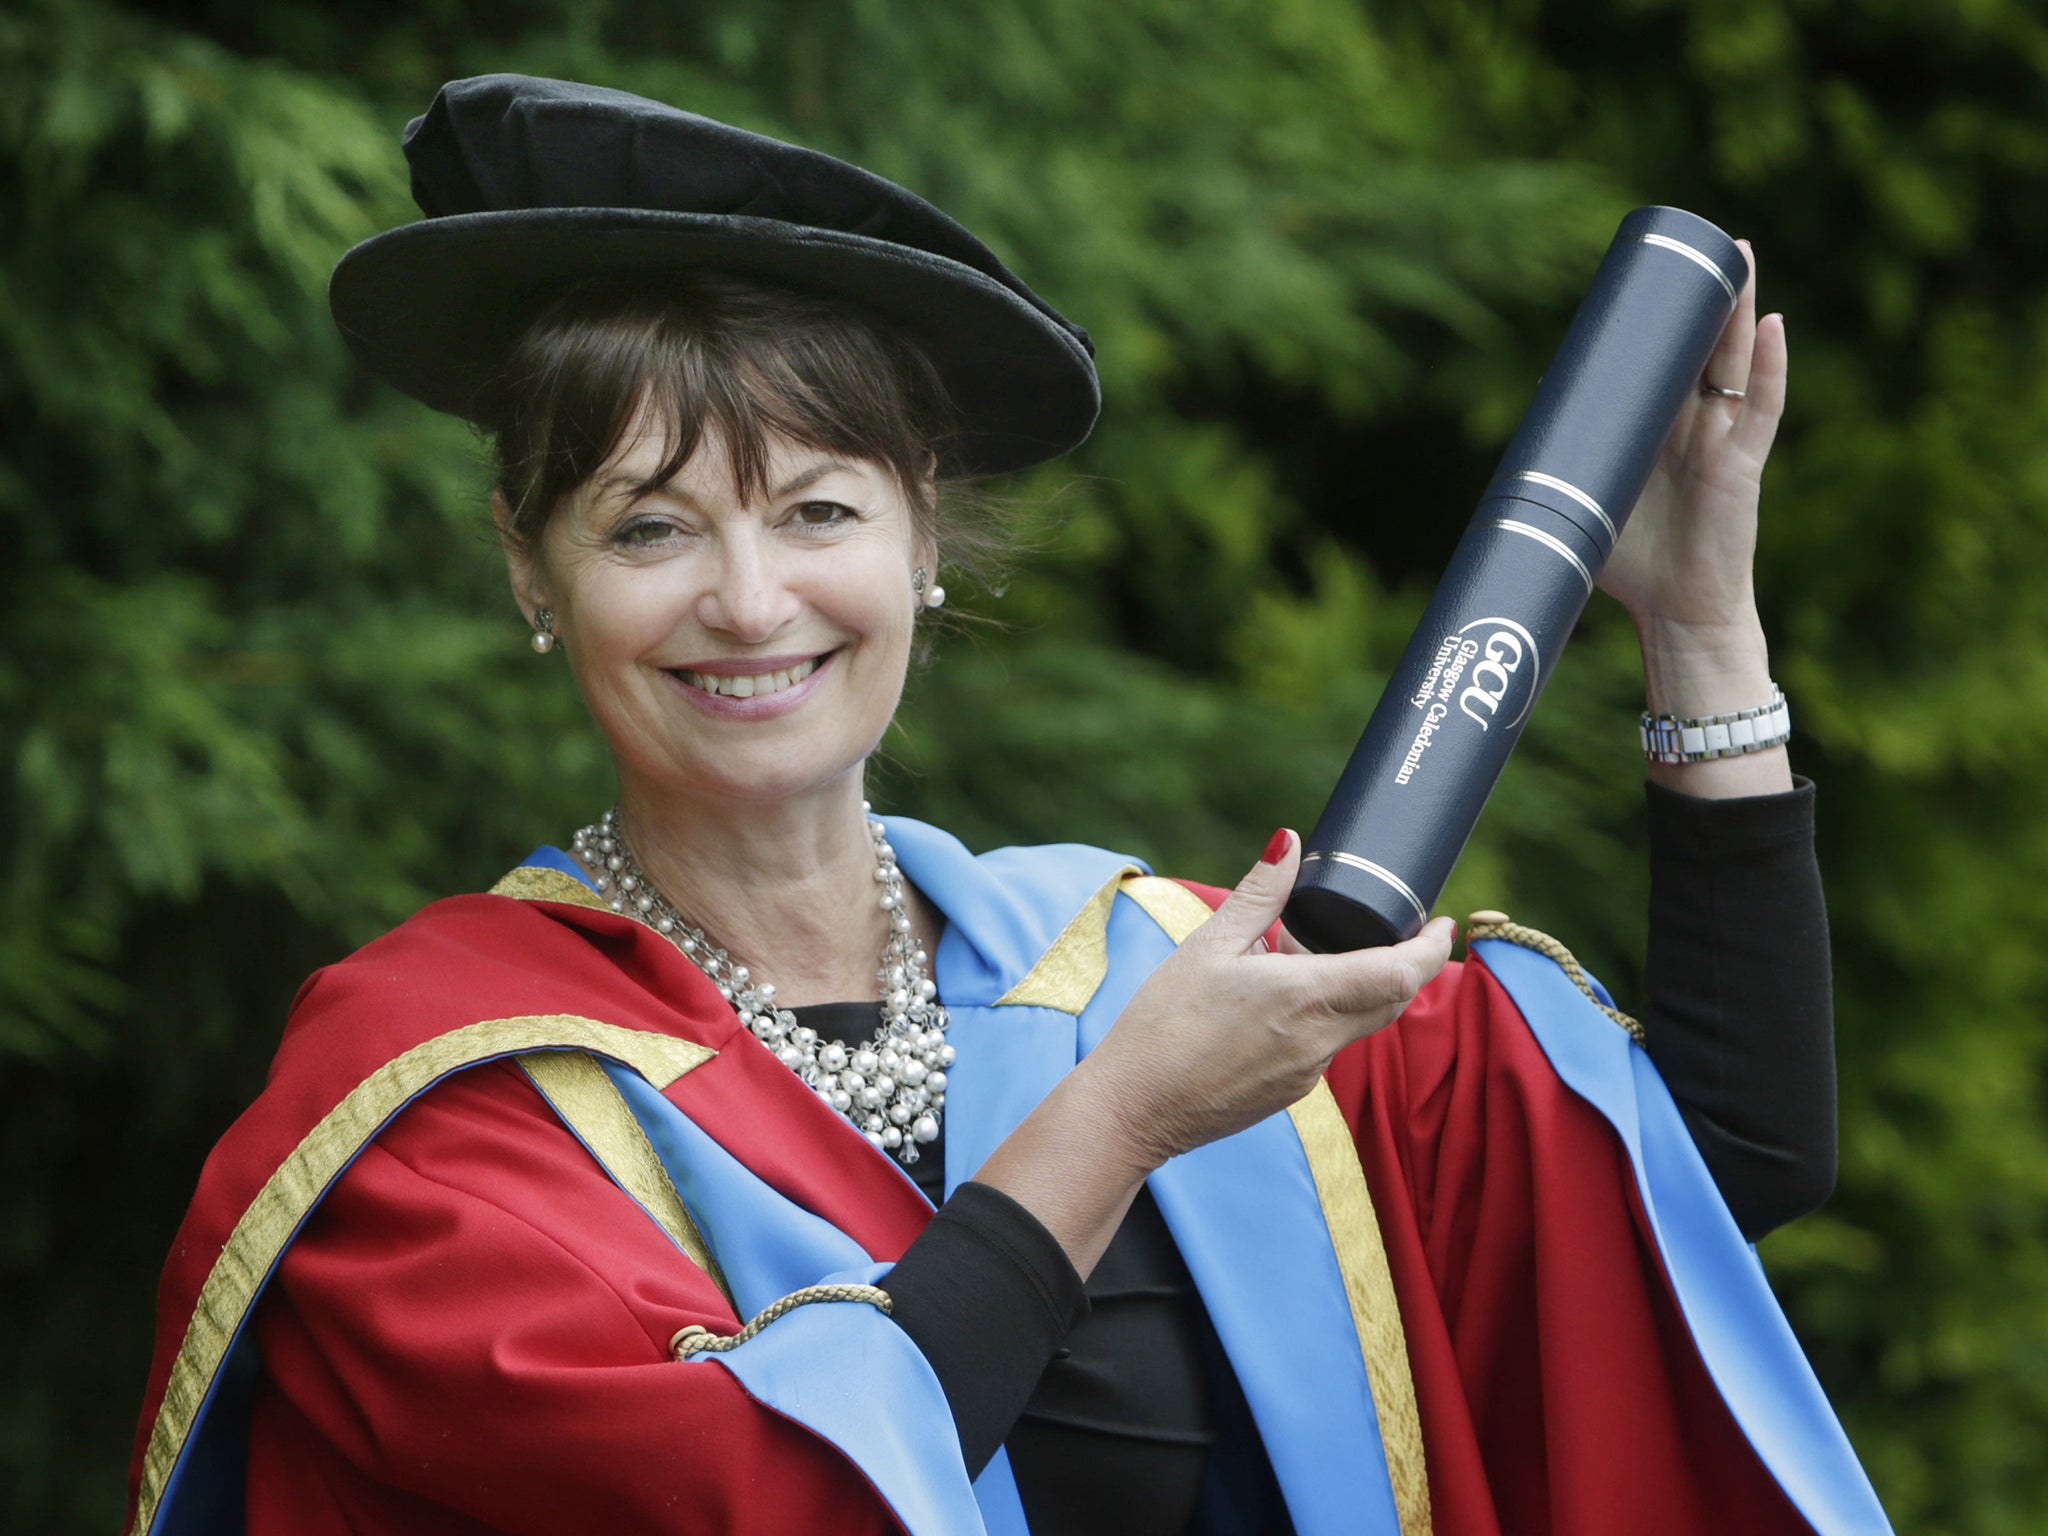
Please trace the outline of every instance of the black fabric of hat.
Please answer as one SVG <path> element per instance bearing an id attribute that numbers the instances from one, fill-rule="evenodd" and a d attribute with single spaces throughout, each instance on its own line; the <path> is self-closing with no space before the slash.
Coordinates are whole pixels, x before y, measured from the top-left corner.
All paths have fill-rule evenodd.
<path id="1" fill-rule="evenodd" d="M 1087 437 L 1100 405 L 1089 337 L 1043 302 L 963 227 L 917 196 L 850 163 L 622 92 L 523 75 L 493 75 L 448 83 L 404 135 L 415 198 L 427 218 L 368 239 L 344 255 L 329 286 L 333 316 L 352 350 L 375 374 L 430 406 L 495 426 L 494 388 L 509 350 L 543 303 L 569 281 L 592 276 L 650 276 L 708 269 L 837 297 L 912 341 L 930 358 L 950 392 L 962 429 L 947 453 L 947 469 L 975 474 L 1014 470 L 1060 455 Z"/>

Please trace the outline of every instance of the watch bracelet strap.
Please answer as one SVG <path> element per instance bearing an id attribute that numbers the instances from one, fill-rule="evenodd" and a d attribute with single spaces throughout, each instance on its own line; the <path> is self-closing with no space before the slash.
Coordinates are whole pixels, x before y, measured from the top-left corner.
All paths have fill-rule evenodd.
<path id="1" fill-rule="evenodd" d="M 1698 717 L 1642 714 L 1640 725 L 1641 744 L 1646 758 L 1655 764 L 1678 765 L 1754 753 L 1783 745 L 1791 736 L 1789 707 L 1782 689 L 1773 683 L 1773 697 L 1770 703 L 1734 712 Z"/>

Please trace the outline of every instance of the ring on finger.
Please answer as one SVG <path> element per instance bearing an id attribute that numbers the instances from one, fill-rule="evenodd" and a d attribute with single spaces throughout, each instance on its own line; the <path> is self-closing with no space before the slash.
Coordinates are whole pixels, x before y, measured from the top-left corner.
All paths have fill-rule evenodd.
<path id="1" fill-rule="evenodd" d="M 1702 380 L 1699 385 L 1700 394 L 1738 401 L 1746 400 L 1746 391 L 1721 387 Z"/>

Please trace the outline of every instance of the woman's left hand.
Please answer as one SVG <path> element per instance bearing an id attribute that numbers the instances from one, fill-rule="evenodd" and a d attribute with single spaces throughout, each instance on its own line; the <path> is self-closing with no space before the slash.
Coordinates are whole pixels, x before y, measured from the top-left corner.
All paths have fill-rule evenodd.
<path id="1" fill-rule="evenodd" d="M 1736 711 L 1769 702 L 1772 686 L 1768 649 L 1755 601 L 1753 578 L 1761 478 L 1785 406 L 1788 357 L 1783 315 L 1756 320 L 1756 268 L 1748 242 L 1740 241 L 1750 271 L 1735 310 L 1704 370 L 1702 384 L 1744 393 L 1741 399 L 1700 390 L 1686 400 L 1599 583 L 1629 611 L 1641 644 L 1649 709 L 1654 713 L 1694 717 Z M 1772 751 L 1679 766 L 1651 765 L 1650 778 L 1680 792 L 1709 797 L 1766 794 L 1792 787 L 1786 752 Z"/>
<path id="2" fill-rule="evenodd" d="M 1624 604 L 1648 644 L 1658 631 L 1696 634 L 1706 641 L 1738 633 L 1756 622 L 1752 579 L 1761 477 L 1785 404 L 1788 353 L 1782 315 L 1756 320 L 1756 272 L 1748 241 L 1738 241 L 1751 270 L 1734 312 L 1703 372 L 1703 383 L 1746 393 L 1740 400 L 1698 391 L 1686 400 L 1599 583 Z"/>

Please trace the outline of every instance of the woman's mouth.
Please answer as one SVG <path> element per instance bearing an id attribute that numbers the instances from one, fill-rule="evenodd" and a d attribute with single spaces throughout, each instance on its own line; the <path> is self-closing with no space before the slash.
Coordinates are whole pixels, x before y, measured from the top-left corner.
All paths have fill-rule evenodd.
<path id="1" fill-rule="evenodd" d="M 815 672 L 821 659 L 813 657 L 790 667 L 759 674 L 730 674 L 701 672 L 689 669 L 678 669 L 673 673 L 688 686 L 717 696 L 742 699 L 773 695 L 801 683 Z"/>

